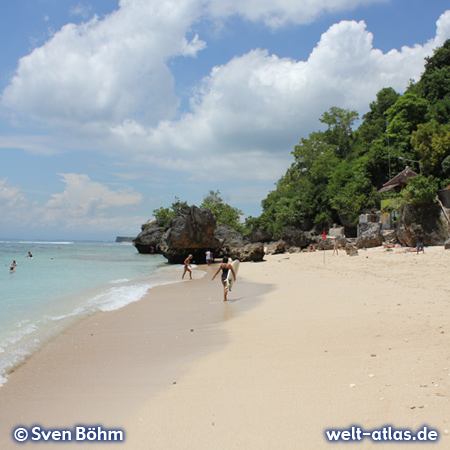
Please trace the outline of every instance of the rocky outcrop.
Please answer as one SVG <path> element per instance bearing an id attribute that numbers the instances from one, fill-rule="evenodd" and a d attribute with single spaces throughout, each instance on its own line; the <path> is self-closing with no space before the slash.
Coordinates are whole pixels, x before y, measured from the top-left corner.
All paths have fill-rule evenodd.
<path id="1" fill-rule="evenodd" d="M 268 243 L 266 247 L 266 253 L 269 254 L 278 254 L 285 253 L 286 251 L 286 242 L 283 240 L 279 240 L 277 241 Z"/>
<path id="2" fill-rule="evenodd" d="M 217 256 L 221 257 L 226 256 L 230 257 L 233 259 L 238 259 L 242 262 L 249 261 L 262 261 L 265 253 L 264 250 L 264 245 L 261 243 L 253 243 L 248 239 L 245 238 L 238 232 L 231 227 L 226 225 L 221 225 L 215 230 L 214 234 L 215 238 L 220 242 L 220 248 Z"/>
<path id="3" fill-rule="evenodd" d="M 242 261 L 261 261 L 264 256 L 264 247 L 262 243 L 252 243 L 231 227 L 222 224 L 216 228 L 216 216 L 207 208 L 201 209 L 195 206 L 182 208 L 167 224 L 156 221 L 142 226 L 142 232 L 132 241 L 140 253 L 161 253 L 171 263 L 182 263 L 189 254 L 193 254 L 193 263 L 205 263 L 205 252 L 209 250 L 213 252 L 216 259 L 225 256 Z"/>
<path id="4" fill-rule="evenodd" d="M 255 262 L 263 260 L 265 254 L 264 247 L 263 243 L 248 243 L 244 245 L 245 246 L 232 248 L 229 255 L 233 259 L 237 259 L 242 262 L 254 261 Z"/>
<path id="5" fill-rule="evenodd" d="M 202 209 L 195 206 L 190 207 L 184 207 L 170 220 L 159 241 L 159 251 L 168 259 L 169 263 L 182 263 L 189 254 L 192 254 L 196 263 L 205 263 L 205 251 L 212 250 L 215 254 L 221 245 L 214 235 L 214 231 L 216 227 L 216 217 L 208 208 Z"/>
<path id="6" fill-rule="evenodd" d="M 286 227 L 283 231 L 281 239 L 286 243 L 288 247 L 292 247 L 305 248 L 311 243 L 311 238 L 309 234 L 299 229 L 292 227 Z"/>
<path id="7" fill-rule="evenodd" d="M 153 222 L 142 225 L 141 229 L 142 229 L 141 233 L 134 239 L 133 238 L 133 243 L 139 252 L 145 254 L 160 253 L 159 244 L 167 225 L 163 222 L 157 221 L 153 221 Z"/>
<path id="8" fill-rule="evenodd" d="M 252 231 L 248 236 L 248 238 L 251 243 L 268 242 L 272 240 L 272 236 L 267 231 L 257 228 Z"/>
<path id="9" fill-rule="evenodd" d="M 345 247 L 346 254 L 350 256 L 358 256 L 358 251 L 357 247 L 353 244 L 351 243 L 347 243 Z"/>
<path id="10" fill-rule="evenodd" d="M 333 250 L 334 248 L 334 238 L 324 238 L 320 236 L 317 236 L 315 240 L 315 244 L 317 249 L 320 250 Z"/>
<path id="11" fill-rule="evenodd" d="M 412 247 L 416 246 L 417 241 L 416 237 L 419 233 L 423 235 L 425 246 L 439 246 L 443 245 L 449 237 L 449 226 L 439 204 L 435 205 L 431 205 L 425 208 L 419 208 L 408 205 L 401 209 L 399 215 L 396 234 L 398 241 L 407 246 Z"/>
<path id="12" fill-rule="evenodd" d="M 369 248 L 381 246 L 383 242 L 382 225 L 380 222 L 370 223 L 362 223 L 358 225 L 358 237 L 355 245 L 359 248 Z"/>

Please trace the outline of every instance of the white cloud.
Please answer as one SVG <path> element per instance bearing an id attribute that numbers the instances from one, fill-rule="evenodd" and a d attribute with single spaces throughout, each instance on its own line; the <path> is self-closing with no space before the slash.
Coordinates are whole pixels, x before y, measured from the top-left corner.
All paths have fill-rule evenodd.
<path id="1" fill-rule="evenodd" d="M 7 178 L 0 179 L 0 209 L 3 213 L 0 216 L 0 222 L 9 222 L 18 224 L 24 220 L 25 220 L 30 209 L 30 204 L 25 197 L 18 186 L 9 186 Z"/>
<path id="2" fill-rule="evenodd" d="M 154 123 L 162 119 L 174 117 L 178 103 L 173 91 L 173 78 L 166 64 L 168 59 L 177 55 L 193 56 L 204 47 L 204 43 L 196 36 L 189 41 L 185 37 L 187 30 L 197 17 L 196 0 L 158 2 L 122 1 L 121 8 L 102 20 L 96 17 L 81 25 L 67 24 L 45 44 L 20 60 L 16 75 L 3 93 L 3 105 L 39 121 L 61 126 L 79 127 L 89 123 L 90 127 L 112 122 L 119 122 L 130 116 L 142 118 L 148 123 Z"/>
<path id="3" fill-rule="evenodd" d="M 85 19 L 89 18 L 91 14 L 92 9 L 92 5 L 84 5 L 80 2 L 75 6 L 72 7 L 69 11 L 70 14 L 74 16 L 79 16 Z"/>
<path id="4" fill-rule="evenodd" d="M 8 186 L 7 178 L 0 180 L 0 207 L 2 214 L 0 221 L 7 223 L 12 223 L 18 226 L 45 227 L 55 227 L 82 230 L 86 230 L 93 227 L 97 230 L 126 231 L 130 232 L 137 229 L 147 218 L 133 215 L 133 208 L 142 201 L 142 195 L 134 191 L 129 187 L 113 190 L 102 184 L 91 180 L 87 175 L 70 173 L 60 175 L 65 185 L 64 192 L 53 194 L 44 206 L 29 202 L 18 186 Z M 124 217 L 123 212 L 130 211 L 128 216 Z"/>
<path id="5" fill-rule="evenodd" d="M 244 1 L 240 0 L 211 0 L 209 3 L 210 14 L 215 17 L 227 17 L 234 14 L 238 14 L 252 21 L 261 21 L 273 28 L 281 27 L 287 23 L 302 24 L 310 23 L 318 17 L 326 13 L 353 9 L 359 6 L 368 5 L 375 3 L 384 3 L 389 0 L 298 0 L 294 1 L 290 0 L 248 0 Z"/>
<path id="6" fill-rule="evenodd" d="M 291 160 L 290 151 L 297 142 L 319 126 L 318 117 L 332 106 L 355 109 L 364 114 L 380 89 L 391 86 L 401 93 L 412 78 L 420 78 L 425 57 L 450 37 L 450 10 L 443 14 L 437 23 L 436 37 L 424 44 L 384 53 L 373 47 L 372 36 L 364 22 L 344 21 L 329 27 L 306 61 L 279 57 L 259 48 L 213 68 L 192 97 L 190 113 L 177 119 L 178 100 L 174 93 L 174 79 L 166 63 L 178 55 L 194 56 L 206 46 L 201 37 L 187 38 L 195 21 L 240 14 L 251 20 L 262 20 L 274 27 L 286 22 L 303 23 L 330 9 L 330 1 L 218 1 L 187 0 L 179 1 L 121 0 L 119 9 L 102 20 L 95 18 L 83 25 L 68 24 L 43 46 L 21 59 L 15 76 L 3 95 L 3 104 L 17 112 L 52 125 L 60 132 L 77 131 L 61 144 L 62 148 L 75 140 L 74 149 L 90 148 L 143 167 L 166 169 L 174 173 L 182 173 L 194 180 L 212 180 L 217 176 L 230 180 L 275 180 L 283 173 Z M 86 192 L 91 180 L 65 176 L 66 190 L 61 194 L 56 194 L 46 206 L 56 216 L 69 199 L 78 207 L 69 209 L 74 220 L 78 217 L 95 217 L 111 199 L 102 192 L 91 202 Z M 335 0 L 332 9 L 342 9 L 372 3 L 368 0 Z M 47 143 L 51 151 L 59 147 L 55 136 L 55 144 Z M 12 146 L 13 137 L 0 144 Z M 40 145 L 33 150 L 44 152 Z"/>
<path id="7" fill-rule="evenodd" d="M 52 194 L 51 199 L 45 204 L 45 220 L 50 222 L 57 221 L 71 222 L 75 220 L 78 224 L 87 220 L 96 220 L 104 215 L 109 210 L 116 207 L 121 207 L 138 204 L 142 199 L 141 194 L 135 192 L 128 188 L 113 191 L 106 186 L 100 183 L 91 181 L 88 175 L 69 173 L 60 175 L 66 186 L 62 193 Z"/>
<path id="8" fill-rule="evenodd" d="M 196 179 L 219 173 L 230 179 L 253 180 L 274 179 L 274 174 L 282 175 L 291 158 L 289 152 L 297 142 L 319 126 L 318 118 L 332 106 L 354 109 L 363 115 L 381 88 L 392 87 L 402 93 L 412 78 L 419 79 L 426 56 L 431 55 L 434 48 L 449 38 L 450 11 L 442 15 L 438 23 L 437 37 L 423 45 L 393 50 L 385 54 L 372 46 L 373 35 L 367 30 L 364 22 L 344 21 L 334 25 L 326 31 L 307 61 L 297 61 L 268 54 L 266 50 L 254 50 L 213 69 L 203 81 L 192 101 L 191 112 L 177 121 L 164 121 L 154 128 L 147 128 L 131 120 L 113 128 L 114 140 L 135 151 L 129 156 L 150 165 L 189 173 Z"/>

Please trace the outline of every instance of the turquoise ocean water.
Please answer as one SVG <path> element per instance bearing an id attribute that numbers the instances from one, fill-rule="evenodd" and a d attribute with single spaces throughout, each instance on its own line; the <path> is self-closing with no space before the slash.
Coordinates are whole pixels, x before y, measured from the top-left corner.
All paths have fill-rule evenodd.
<path id="1" fill-rule="evenodd" d="M 140 300 L 151 288 L 157 285 L 179 282 L 182 272 L 179 266 L 169 265 L 161 255 L 140 255 L 131 244 L 67 242 L 20 242 L 0 241 L 0 386 L 6 382 L 8 373 L 51 338 L 78 320 L 99 311 L 109 311 L 118 309 L 132 302 Z M 15 273 L 9 273 L 12 260 L 16 261 Z M 27 258 L 28 252 L 32 254 L 33 258 Z"/>

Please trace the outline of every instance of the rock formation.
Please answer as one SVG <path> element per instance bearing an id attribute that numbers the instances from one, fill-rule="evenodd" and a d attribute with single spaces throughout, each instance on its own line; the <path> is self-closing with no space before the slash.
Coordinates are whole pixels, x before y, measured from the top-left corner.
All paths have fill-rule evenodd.
<path id="1" fill-rule="evenodd" d="M 214 214 L 207 208 L 201 209 L 195 206 L 184 207 L 170 220 L 159 241 L 159 251 L 168 259 L 169 263 L 182 263 L 190 253 L 192 253 L 194 262 L 201 263 L 205 263 L 205 252 L 210 249 L 215 255 L 221 244 L 214 235 L 217 220 Z"/>
<path id="2" fill-rule="evenodd" d="M 227 256 L 233 259 L 238 259 L 242 262 L 249 261 L 262 261 L 265 253 L 264 250 L 264 245 L 261 243 L 252 243 L 231 227 L 226 225 L 221 225 L 215 230 L 214 234 L 216 238 L 221 244 L 219 253 L 216 255 L 220 257 Z"/>
<path id="3" fill-rule="evenodd" d="M 286 227 L 283 231 L 282 236 L 282 240 L 285 241 L 288 247 L 292 247 L 305 248 L 311 243 L 311 239 L 309 234 L 297 228 L 293 227 Z"/>
<path id="4" fill-rule="evenodd" d="M 141 233 L 132 241 L 138 251 L 143 254 L 160 253 L 159 244 L 163 234 L 166 228 L 166 224 L 164 222 L 154 221 L 150 223 L 143 224 L 141 228 Z"/>
<path id="5" fill-rule="evenodd" d="M 266 249 L 266 253 L 269 254 L 278 254 L 285 253 L 286 251 L 286 244 L 284 240 L 279 240 L 277 241 L 268 243 Z"/>
<path id="6" fill-rule="evenodd" d="M 399 242 L 409 247 L 414 247 L 416 244 L 416 237 L 419 232 L 424 236 L 424 245 L 438 246 L 443 245 L 449 237 L 449 225 L 439 205 L 435 204 L 421 209 L 409 205 L 402 208 L 399 215 L 397 226 L 396 235 Z"/>
<path id="7" fill-rule="evenodd" d="M 370 248 L 374 247 L 381 246 L 383 242 L 382 225 L 380 222 L 370 223 L 362 223 L 358 225 L 358 237 L 355 245 L 359 248 Z"/>
<path id="8" fill-rule="evenodd" d="M 252 231 L 248 236 L 248 238 L 251 243 L 268 242 L 272 241 L 272 237 L 267 231 L 257 228 Z"/>
<path id="9" fill-rule="evenodd" d="M 351 244 L 352 243 L 347 243 L 345 247 L 346 254 L 350 256 L 358 256 L 358 250 L 355 245 Z"/>

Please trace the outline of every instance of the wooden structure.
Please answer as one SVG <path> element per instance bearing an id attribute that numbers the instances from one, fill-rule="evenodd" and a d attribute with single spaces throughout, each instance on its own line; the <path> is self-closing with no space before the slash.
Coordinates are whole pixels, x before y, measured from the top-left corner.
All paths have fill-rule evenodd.
<path id="1" fill-rule="evenodd" d="M 377 192 L 380 193 L 388 192 L 390 191 L 399 192 L 405 188 L 410 179 L 418 175 L 417 173 L 412 170 L 407 166 L 403 171 L 387 182 L 383 184 L 383 187 Z"/>

